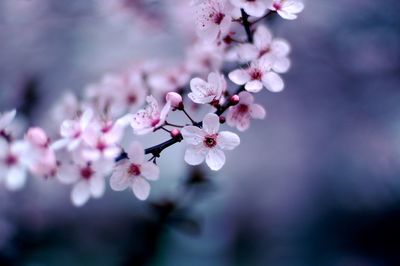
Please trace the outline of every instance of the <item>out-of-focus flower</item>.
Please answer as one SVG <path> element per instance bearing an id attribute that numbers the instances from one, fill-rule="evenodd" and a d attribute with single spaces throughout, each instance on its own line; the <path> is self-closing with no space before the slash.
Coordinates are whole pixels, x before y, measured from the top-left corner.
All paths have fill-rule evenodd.
<path id="1" fill-rule="evenodd" d="M 231 23 L 231 17 L 230 13 L 232 8 L 228 2 L 224 0 L 206 0 L 195 6 L 197 31 L 198 35 L 203 39 L 207 41 L 213 42 L 218 38 L 222 37 L 228 33 Z"/>
<path id="2" fill-rule="evenodd" d="M 238 94 L 240 99 L 238 104 L 229 108 L 226 118 L 227 123 L 229 126 L 236 127 L 240 131 L 244 131 L 249 128 L 250 124 L 250 118 L 257 119 L 262 119 L 266 117 L 266 112 L 264 108 L 260 105 L 254 103 L 254 98 L 252 94 L 248 92 L 242 92 Z"/>
<path id="3" fill-rule="evenodd" d="M 62 121 L 76 117 L 80 109 L 80 104 L 76 96 L 71 92 L 66 92 L 61 99 L 57 102 L 52 110 L 52 114 L 51 114 L 54 121 L 53 122 L 58 125 L 62 123 Z"/>
<path id="4" fill-rule="evenodd" d="M 304 5 L 302 0 L 273 0 L 273 2 L 271 6 L 270 5 L 270 10 L 275 11 L 283 18 L 285 19 L 292 20 L 296 19 L 299 13 L 304 9 Z"/>
<path id="5" fill-rule="evenodd" d="M 181 132 L 187 144 L 187 146 L 184 158 L 187 163 L 191 165 L 199 165 L 205 160 L 210 169 L 216 171 L 221 169 L 225 162 L 225 155 L 223 150 L 231 150 L 240 144 L 240 137 L 234 133 L 227 131 L 219 132 L 220 123 L 219 118 L 216 114 L 210 113 L 204 117 L 203 123 L 203 127 L 201 128 L 194 126 L 187 126 L 183 128 Z"/>
<path id="6" fill-rule="evenodd" d="M 214 101 L 219 101 L 223 93 L 226 89 L 227 85 L 224 76 L 221 74 L 212 72 L 208 76 L 208 80 L 204 81 L 203 79 L 197 78 L 193 78 L 190 82 L 190 87 L 192 92 L 188 94 L 188 97 L 194 102 L 199 104 L 203 104 L 210 103 Z"/>
<path id="7" fill-rule="evenodd" d="M 14 119 L 16 115 L 16 111 L 14 108 L 13 110 L 5 112 L 0 114 L 0 132 L 5 130 L 11 123 Z"/>
<path id="8" fill-rule="evenodd" d="M 166 94 L 172 91 L 176 91 L 186 85 L 190 77 L 190 75 L 185 66 L 181 65 L 170 67 L 163 66 L 162 68 L 152 71 L 148 74 L 147 81 L 150 87 L 152 95 L 156 97 L 159 100 L 163 100 Z"/>
<path id="9" fill-rule="evenodd" d="M 0 137 L 0 181 L 4 183 L 6 188 L 13 191 L 21 189 L 24 185 L 26 181 L 27 171 L 27 167 L 24 163 L 23 153 L 26 149 L 26 143 L 20 141 L 9 143 L 4 139 Z"/>
<path id="10" fill-rule="evenodd" d="M 186 63 L 188 70 L 194 73 L 201 74 L 205 74 L 220 69 L 224 59 L 224 51 L 221 46 L 218 46 L 214 43 L 198 41 L 193 44 L 188 50 L 186 58 Z"/>
<path id="11" fill-rule="evenodd" d="M 73 120 L 69 119 L 64 121 L 61 125 L 60 130 L 60 134 L 62 138 L 54 143 L 53 144 L 53 149 L 59 149 L 65 147 L 70 151 L 74 150 L 79 147 L 83 139 L 85 133 L 89 125 L 93 118 L 93 111 L 89 108 L 83 112 L 81 116 Z"/>
<path id="12" fill-rule="evenodd" d="M 280 39 L 273 39 L 270 31 L 266 27 L 261 25 L 256 30 L 254 34 L 254 44 L 247 43 L 239 46 L 238 49 L 239 59 L 243 59 L 249 61 L 259 59 L 264 56 L 269 56 L 272 61 L 272 70 L 278 73 L 282 73 L 287 72 L 290 66 L 290 61 L 287 57 L 290 51 L 290 46 L 286 40 Z"/>
<path id="13" fill-rule="evenodd" d="M 230 2 L 236 7 L 243 9 L 248 15 L 256 17 L 260 17 L 264 15 L 266 11 L 271 4 L 272 0 L 230 0 Z"/>
<path id="14" fill-rule="evenodd" d="M 67 184 L 74 184 L 71 193 L 71 197 L 72 203 L 76 206 L 82 206 L 88 201 L 90 197 L 96 198 L 100 198 L 104 194 L 105 190 L 104 170 L 104 162 L 93 163 L 89 162 L 82 161 L 80 162 L 73 162 L 62 164 L 59 168 L 57 173 L 57 177 L 62 183 Z"/>
<path id="15" fill-rule="evenodd" d="M 159 177 L 159 170 L 158 166 L 151 162 L 145 160 L 144 154 L 144 150 L 139 142 L 133 142 L 130 147 L 127 151 L 128 159 L 124 159 L 118 162 L 110 179 L 110 185 L 112 189 L 116 191 L 120 191 L 124 190 L 129 187 L 131 187 L 133 192 L 138 199 L 143 200 L 147 199 L 149 195 L 150 191 L 150 183 L 146 180 L 157 180 Z"/>
<path id="16" fill-rule="evenodd" d="M 250 92 L 258 92 L 265 86 L 270 92 L 279 92 L 283 90 L 284 86 L 283 81 L 280 76 L 271 70 L 274 58 L 270 56 L 264 56 L 259 60 L 251 62 L 250 66 L 246 69 L 238 69 L 231 72 L 228 75 L 231 81 L 239 85 L 245 85 L 245 89 Z"/>
<path id="17" fill-rule="evenodd" d="M 153 96 L 147 96 L 146 100 L 148 104 L 145 109 L 141 109 L 135 114 L 133 116 L 131 123 L 133 129 L 135 134 L 139 135 L 143 135 L 152 132 L 156 128 L 164 124 L 166 118 L 169 112 L 171 107 L 171 103 L 167 102 L 161 110 L 157 101 Z"/>

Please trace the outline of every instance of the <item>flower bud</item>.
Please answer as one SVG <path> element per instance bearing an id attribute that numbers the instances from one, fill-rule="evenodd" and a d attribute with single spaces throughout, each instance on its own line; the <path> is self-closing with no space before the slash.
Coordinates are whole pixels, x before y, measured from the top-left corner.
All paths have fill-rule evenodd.
<path id="1" fill-rule="evenodd" d="M 171 105 L 173 108 L 182 109 L 183 107 L 183 103 L 181 95 L 175 92 L 168 92 L 166 96 L 166 101 L 171 103 Z"/>
<path id="2" fill-rule="evenodd" d="M 240 99 L 238 95 L 234 94 L 236 95 L 231 96 L 230 101 L 230 105 L 233 106 L 239 103 Z"/>
<path id="3" fill-rule="evenodd" d="M 33 128 L 29 128 L 25 136 L 25 139 L 32 144 L 33 144 L 39 147 L 47 147 L 49 143 L 49 139 L 43 129 L 36 127 L 31 127 Z"/>
<path id="4" fill-rule="evenodd" d="M 182 135 L 181 134 L 181 133 L 179 129 L 174 128 L 171 132 L 171 136 L 172 138 L 176 138 Z"/>
<path id="5" fill-rule="evenodd" d="M 224 116 L 220 116 L 219 119 L 220 124 L 224 124 L 226 122 L 226 118 Z"/>

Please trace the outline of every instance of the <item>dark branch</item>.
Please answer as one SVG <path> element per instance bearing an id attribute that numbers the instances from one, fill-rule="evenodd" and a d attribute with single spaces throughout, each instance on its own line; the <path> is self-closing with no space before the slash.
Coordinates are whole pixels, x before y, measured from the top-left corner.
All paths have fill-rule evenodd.
<path id="1" fill-rule="evenodd" d="M 253 43 L 253 34 L 252 34 L 250 26 L 251 26 L 250 22 L 248 20 L 249 15 L 242 9 L 241 8 L 242 22 L 242 23 L 244 27 L 247 37 L 247 39 L 249 43 Z"/>

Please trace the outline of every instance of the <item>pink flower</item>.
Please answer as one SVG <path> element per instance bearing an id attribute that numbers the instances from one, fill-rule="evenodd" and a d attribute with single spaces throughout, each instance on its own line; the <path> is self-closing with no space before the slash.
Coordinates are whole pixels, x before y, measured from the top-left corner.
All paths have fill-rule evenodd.
<path id="1" fill-rule="evenodd" d="M 197 32 L 200 37 L 205 40 L 212 42 L 218 38 L 222 37 L 228 33 L 231 23 L 231 18 L 230 14 L 231 8 L 229 4 L 224 0 L 205 0 L 196 7 L 196 18 Z"/>
<path id="2" fill-rule="evenodd" d="M 191 165 L 199 165 L 205 160 L 210 169 L 216 171 L 222 168 L 225 162 L 225 153 L 221 150 L 231 150 L 240 144 L 239 136 L 231 132 L 225 131 L 219 132 L 219 127 L 220 125 L 219 118 L 216 114 L 210 113 L 204 117 L 203 123 L 203 127 L 201 128 L 194 126 L 187 126 L 183 128 L 181 132 L 187 144 L 187 147 L 184 158 L 187 163 Z"/>
<path id="3" fill-rule="evenodd" d="M 58 149 L 65 147 L 70 151 L 74 150 L 79 147 L 79 146 L 83 140 L 84 134 L 93 118 L 93 112 L 90 108 L 85 110 L 82 115 L 78 118 L 72 120 L 70 119 L 64 121 L 61 125 L 60 130 L 60 134 L 62 138 L 53 144 L 53 148 L 57 150 Z"/>
<path id="4" fill-rule="evenodd" d="M 5 112 L 0 114 L 0 132 L 5 130 L 11 123 L 14 119 L 16 115 L 16 111 L 14 108 L 13 110 Z"/>
<path id="5" fill-rule="evenodd" d="M 166 101 L 171 103 L 171 107 L 176 108 L 180 107 L 183 103 L 183 100 L 181 95 L 175 92 L 168 92 L 166 96 Z"/>
<path id="6" fill-rule="evenodd" d="M 246 69 L 238 69 L 231 72 L 228 75 L 231 81 L 239 85 L 245 85 L 246 90 L 253 93 L 258 92 L 265 86 L 269 91 L 274 92 L 279 92 L 283 90 L 284 86 L 283 81 L 279 75 L 271 71 L 273 59 L 271 56 L 264 56 L 259 60 L 251 62 L 250 66 Z"/>
<path id="7" fill-rule="evenodd" d="M 210 103 L 214 101 L 219 101 L 223 93 L 226 89 L 227 85 L 224 76 L 218 73 L 211 72 L 208 76 L 207 82 L 202 79 L 198 78 L 193 78 L 190 82 L 190 87 L 192 92 L 188 94 L 188 97 L 194 102 L 199 104 L 203 104 Z"/>
<path id="8" fill-rule="evenodd" d="M 290 51 L 290 46 L 285 40 L 281 39 L 273 39 L 270 31 L 266 27 L 261 25 L 256 30 L 254 34 L 254 44 L 247 43 L 240 45 L 238 52 L 241 59 L 248 61 L 259 59 L 264 56 L 269 56 L 272 61 L 272 70 L 278 73 L 282 73 L 287 72 L 290 66 L 290 61 L 287 57 Z"/>
<path id="9" fill-rule="evenodd" d="M 23 141 L 19 141 L 11 143 L 8 143 L 5 139 L 1 138 L 0 139 L 0 181 L 4 182 L 6 188 L 13 191 L 21 189 L 25 185 L 27 175 L 26 170 L 26 166 L 24 162 L 23 154 L 26 149 L 26 145 Z"/>
<path id="10" fill-rule="evenodd" d="M 244 9 L 244 10 L 248 15 L 256 17 L 260 17 L 264 15 L 266 11 L 271 4 L 273 0 L 231 0 L 232 5 L 239 8 Z"/>
<path id="11" fill-rule="evenodd" d="M 110 185 L 112 189 L 116 191 L 120 191 L 124 190 L 130 186 L 134 194 L 138 199 L 143 200 L 147 199 L 149 195 L 150 191 L 150 183 L 146 180 L 157 180 L 159 177 L 159 170 L 158 166 L 153 163 L 146 160 L 144 156 L 144 150 L 139 142 L 133 142 L 127 152 L 128 155 L 128 159 L 124 159 L 118 162 L 111 177 L 110 181 Z"/>
<path id="12" fill-rule="evenodd" d="M 254 98 L 252 94 L 248 92 L 242 92 L 238 94 L 240 99 L 238 104 L 229 108 L 226 119 L 228 125 L 236 128 L 240 131 L 244 131 L 249 128 L 250 124 L 250 118 L 257 119 L 264 119 L 266 115 L 266 111 L 261 105 L 253 103 L 254 102 Z"/>
<path id="13" fill-rule="evenodd" d="M 43 129 L 37 127 L 29 128 L 24 138 L 27 144 L 26 148 L 24 152 L 25 161 L 30 171 L 34 174 L 38 176 L 50 176 L 54 175 L 57 167 L 56 158 L 54 152 L 50 147 L 50 139 L 46 134 Z"/>
<path id="14" fill-rule="evenodd" d="M 60 166 L 57 173 L 57 177 L 61 183 L 68 184 L 74 184 L 71 193 L 71 199 L 73 204 L 78 207 L 84 205 L 91 197 L 95 198 L 99 198 L 103 195 L 105 191 L 104 168 L 104 162 L 100 162 L 96 164 L 82 161 L 77 163 L 65 163 Z"/>
<path id="15" fill-rule="evenodd" d="M 135 134 L 139 135 L 143 135 L 152 132 L 156 128 L 164 124 L 166 118 L 169 112 L 171 107 L 171 103 L 167 102 L 161 110 L 160 110 L 157 100 L 152 96 L 147 96 L 146 100 L 148 104 L 146 108 L 140 110 L 133 116 L 131 124 Z"/>
<path id="16" fill-rule="evenodd" d="M 293 20 L 297 18 L 297 14 L 301 12 L 304 8 L 304 5 L 302 0 L 273 0 L 273 2 L 271 6 L 270 5 L 270 10 L 275 11 L 284 19 Z"/>
<path id="17" fill-rule="evenodd" d="M 186 64 L 188 69 L 192 72 L 198 74 L 204 74 L 208 73 L 212 71 L 217 71 L 222 65 L 224 58 L 224 51 L 221 46 L 218 46 L 214 43 L 198 41 L 191 46 L 187 52 L 186 59 Z"/>
<path id="18" fill-rule="evenodd" d="M 152 90 L 152 94 L 156 96 L 160 100 L 165 97 L 168 92 L 175 91 L 185 86 L 191 76 L 185 67 L 186 66 L 178 65 L 179 66 L 169 67 L 163 66 L 165 67 L 161 69 L 153 70 L 148 76 L 147 81 L 149 85 Z"/>

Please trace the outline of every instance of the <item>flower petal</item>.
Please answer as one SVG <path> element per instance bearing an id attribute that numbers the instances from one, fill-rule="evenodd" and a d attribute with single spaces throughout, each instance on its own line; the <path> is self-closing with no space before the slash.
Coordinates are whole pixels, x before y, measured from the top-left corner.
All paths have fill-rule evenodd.
<path id="1" fill-rule="evenodd" d="M 229 79 L 234 83 L 238 85 L 243 85 L 249 81 L 251 77 L 247 71 L 243 69 L 238 69 L 233 71 L 228 74 Z"/>
<path id="2" fill-rule="evenodd" d="M 145 200 L 148 198 L 150 191 L 150 184 L 144 178 L 140 177 L 135 177 L 133 180 L 132 186 L 132 190 L 136 197 L 140 200 Z"/>
<path id="3" fill-rule="evenodd" d="M 125 159 L 125 160 L 120 161 L 115 167 L 110 179 L 110 186 L 113 190 L 118 191 L 122 191 L 126 189 L 127 187 L 131 185 L 132 181 L 129 177 L 128 174 L 128 168 L 130 163 L 129 160 Z"/>
<path id="4" fill-rule="evenodd" d="M 238 135 L 234 133 L 227 131 L 223 131 L 218 134 L 217 141 L 218 146 L 222 149 L 229 150 L 231 150 L 238 146 L 240 143 L 240 139 Z"/>
<path id="5" fill-rule="evenodd" d="M 264 119 L 266 115 L 266 111 L 265 110 L 261 105 L 257 104 L 252 104 L 250 108 L 251 117 L 255 119 Z"/>
<path id="6" fill-rule="evenodd" d="M 258 80 L 254 80 L 247 82 L 245 86 L 245 89 L 250 92 L 256 93 L 262 90 L 263 86 L 263 84 Z"/>
<path id="7" fill-rule="evenodd" d="M 4 129 L 12 122 L 16 115 L 16 111 L 14 108 L 13 110 L 5 112 L 2 114 L 0 114 L 0 130 L 2 130 Z"/>
<path id="8" fill-rule="evenodd" d="M 209 150 L 206 156 L 206 162 L 210 169 L 214 171 L 217 171 L 221 169 L 225 162 L 225 156 L 223 151 L 219 149 L 214 148 Z"/>
<path id="9" fill-rule="evenodd" d="M 135 141 L 133 142 L 132 142 L 127 152 L 129 159 L 132 163 L 139 164 L 141 164 L 144 160 L 144 150 L 140 142 L 136 141 Z"/>
<path id="10" fill-rule="evenodd" d="M 279 92 L 283 90 L 284 88 L 284 84 L 282 78 L 277 74 L 273 72 L 269 72 L 263 76 L 263 83 L 268 90 L 272 92 Z"/>
<path id="11" fill-rule="evenodd" d="M 7 176 L 5 180 L 5 184 L 6 188 L 12 191 L 15 191 L 21 189 L 24 185 L 26 181 L 26 170 L 20 167 L 13 167 L 11 168 L 10 168 L 7 174 Z"/>
<path id="12" fill-rule="evenodd" d="M 183 128 L 182 127 L 181 133 L 184 139 L 188 144 L 197 145 L 203 142 L 204 136 L 205 135 L 204 131 L 199 128 L 195 126 L 187 126 Z"/>
<path id="13" fill-rule="evenodd" d="M 98 175 L 94 176 L 89 180 L 89 182 L 91 195 L 95 198 L 99 198 L 104 195 L 105 189 L 105 181 L 103 177 L 104 176 Z"/>
<path id="14" fill-rule="evenodd" d="M 141 171 L 142 176 L 149 180 L 157 180 L 159 177 L 159 167 L 155 164 L 151 162 L 146 162 L 142 164 L 140 169 Z"/>
<path id="15" fill-rule="evenodd" d="M 206 133 L 210 134 L 214 134 L 218 132 L 219 130 L 220 124 L 218 115 L 217 115 L 213 113 L 209 113 L 204 117 L 203 122 L 203 129 Z"/>
<path id="16" fill-rule="evenodd" d="M 203 147 L 203 144 L 201 144 L 196 146 L 192 145 L 188 145 L 185 152 L 184 159 L 189 165 L 197 165 L 201 164 L 204 160 L 206 155 L 206 151 Z"/>
<path id="17" fill-rule="evenodd" d="M 73 188 L 71 194 L 71 198 L 72 202 L 75 206 L 79 207 L 83 205 L 87 202 L 90 197 L 90 190 L 89 185 L 87 181 L 79 181 Z"/>

